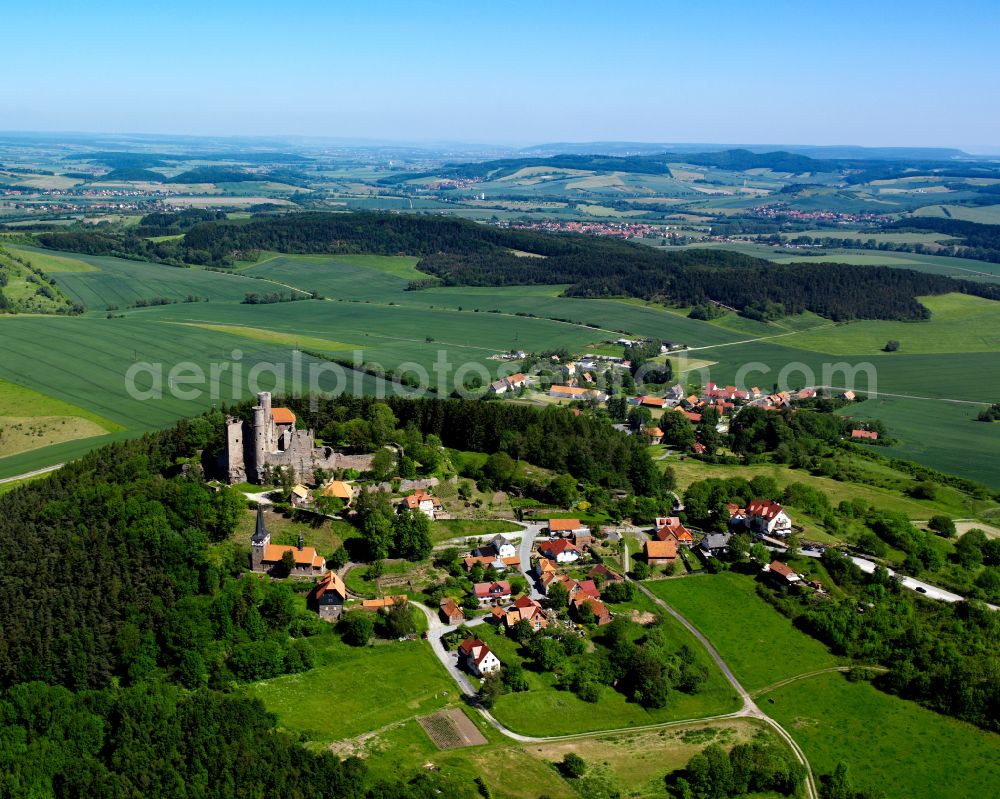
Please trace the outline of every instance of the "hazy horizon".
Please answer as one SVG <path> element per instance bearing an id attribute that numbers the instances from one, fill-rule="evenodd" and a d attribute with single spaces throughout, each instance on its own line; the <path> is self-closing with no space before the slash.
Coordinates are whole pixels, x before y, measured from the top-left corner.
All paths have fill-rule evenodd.
<path id="1" fill-rule="evenodd" d="M 557 142 L 792 142 L 802 145 L 953 147 L 976 153 L 1000 153 L 1000 113 L 993 104 L 1000 68 L 994 33 L 1000 26 L 1000 6 L 980 0 L 953 3 L 943 15 L 938 4 L 917 0 L 892 13 L 852 0 L 828 8 L 778 2 L 759 10 L 734 1 L 696 7 L 639 0 L 614 8 L 595 2 L 510 3 L 498 8 L 449 0 L 416 4 L 390 0 L 378 4 L 301 2 L 281 9 L 261 2 L 198 4 L 183 0 L 169 6 L 136 6 L 113 0 L 98 7 L 48 2 L 5 10 L 7 63 L 25 65 L 0 91 L 0 129 L 37 132 L 100 131 L 158 135 L 301 137 L 520 145 Z"/>

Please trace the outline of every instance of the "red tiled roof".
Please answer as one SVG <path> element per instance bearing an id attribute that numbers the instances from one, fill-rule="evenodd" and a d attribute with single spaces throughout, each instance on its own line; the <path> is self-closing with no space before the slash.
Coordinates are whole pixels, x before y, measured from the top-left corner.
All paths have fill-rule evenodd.
<path id="1" fill-rule="evenodd" d="M 294 425 L 296 421 L 296 416 L 290 409 L 282 407 L 272 408 L 272 418 L 275 424 L 289 424 Z"/>
<path id="2" fill-rule="evenodd" d="M 314 547 L 306 547 L 301 550 L 294 546 L 286 546 L 271 544 L 267 544 L 264 548 L 262 560 L 268 563 L 277 563 L 281 561 L 284 553 L 289 550 L 293 553 L 296 566 L 311 565 L 314 569 L 325 565 L 325 559 L 319 555 Z"/>
<path id="3" fill-rule="evenodd" d="M 483 598 L 493 596 L 508 596 L 512 593 L 508 580 L 500 581 L 477 583 L 474 586 L 475 595 L 479 598 Z"/>
<path id="4" fill-rule="evenodd" d="M 782 562 L 775 560 L 769 566 L 770 571 L 778 574 L 787 579 L 789 579 L 797 576 L 793 569 L 786 564 Z"/>
<path id="5" fill-rule="evenodd" d="M 752 501 L 747 508 L 748 514 L 752 516 L 758 516 L 768 520 L 774 519 L 777 515 L 783 511 L 783 507 L 779 503 L 768 500 L 762 500 L 758 499 Z"/>
<path id="6" fill-rule="evenodd" d="M 447 617 L 452 618 L 456 616 L 463 617 L 464 619 L 464 612 L 454 599 L 449 597 L 441 602 L 441 609 Z"/>
<path id="7" fill-rule="evenodd" d="M 677 557 L 677 543 L 672 540 L 667 540 L 663 541 L 648 541 L 644 542 L 645 553 L 647 558 L 666 558 L 671 559 Z"/>
<path id="8" fill-rule="evenodd" d="M 578 552 L 577 548 L 573 543 L 566 539 L 555 539 L 555 540 L 544 543 L 539 546 L 539 551 L 553 558 L 567 551 Z"/>
<path id="9" fill-rule="evenodd" d="M 321 598 L 328 590 L 338 594 L 345 600 L 347 596 L 347 591 L 342 579 L 334 571 L 328 571 L 318 582 L 313 590 L 314 595 L 316 599 Z"/>
<path id="10" fill-rule="evenodd" d="M 549 519 L 549 530 L 553 532 L 566 532 L 581 528 L 582 526 L 579 519 Z"/>
<path id="11" fill-rule="evenodd" d="M 851 434 L 852 438 L 857 439 L 878 440 L 878 432 L 859 429 L 852 429 Z"/>

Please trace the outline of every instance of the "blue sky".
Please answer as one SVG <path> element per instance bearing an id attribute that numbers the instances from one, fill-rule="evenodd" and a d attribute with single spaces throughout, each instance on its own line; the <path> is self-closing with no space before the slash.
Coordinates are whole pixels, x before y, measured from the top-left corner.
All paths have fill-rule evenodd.
<path id="1" fill-rule="evenodd" d="M 522 143 L 601 140 L 959 146 L 1000 153 L 1000 46 L 1000 5 L 994 1 L 762 2 L 719 0 L 644 2 L 429 0 L 327 0 L 323 2 L 203 1 L 62 3 L 40 1 L 5 5 L 2 16 L 5 74 L 0 83 L 0 130 L 55 130 L 246 135 L 300 135 L 405 140 Z"/>

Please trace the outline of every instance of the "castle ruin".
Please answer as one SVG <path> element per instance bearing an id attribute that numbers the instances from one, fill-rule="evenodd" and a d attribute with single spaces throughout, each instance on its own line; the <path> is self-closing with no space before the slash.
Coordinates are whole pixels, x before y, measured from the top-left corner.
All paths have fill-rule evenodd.
<path id="1" fill-rule="evenodd" d="M 252 408 L 252 422 L 248 423 L 236 417 L 226 417 L 226 433 L 225 470 L 230 483 L 248 482 L 263 483 L 268 470 L 290 469 L 299 482 L 315 483 L 315 470 L 355 469 L 359 471 L 370 471 L 373 456 L 369 454 L 361 455 L 350 455 L 338 452 L 327 446 L 316 446 L 314 431 L 296 429 L 296 416 L 290 409 L 281 407 L 272 408 L 270 392 L 259 392 L 257 396 L 258 403 Z"/>

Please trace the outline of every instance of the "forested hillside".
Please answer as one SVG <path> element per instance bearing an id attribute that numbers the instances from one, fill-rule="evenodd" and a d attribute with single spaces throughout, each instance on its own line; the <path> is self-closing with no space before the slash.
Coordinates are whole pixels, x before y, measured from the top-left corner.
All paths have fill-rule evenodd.
<path id="1" fill-rule="evenodd" d="M 217 411 L 164 432 L 97 450 L 46 478 L 0 496 L 0 547 L 8 560 L 0 594 L 5 633 L 0 639 L 0 717 L 5 727 L 0 753 L 0 796 L 189 797 L 273 796 L 290 797 L 472 797 L 476 788 L 433 773 L 387 785 L 373 783 L 361 761 L 341 761 L 327 753 L 311 753 L 277 730 L 259 702 L 242 697 L 238 684 L 312 668 L 312 636 L 332 634 L 327 626 L 296 604 L 288 584 L 245 576 L 247 552 L 228 541 L 246 504 L 241 494 L 207 484 L 203 467 L 222 446 L 223 418 Z M 554 408 L 543 411 L 497 403 L 393 399 L 389 403 L 401 427 L 414 426 L 456 448 L 501 451 L 567 472 L 577 479 L 656 495 L 665 481 L 642 445 L 597 420 Z M 311 408 L 307 399 L 288 403 L 320 429 L 370 418 L 374 400 L 341 397 Z"/>
<path id="2" fill-rule="evenodd" d="M 718 250 L 661 251 L 616 240 L 505 229 L 452 218 L 376 213 L 304 213 L 209 222 L 189 226 L 182 240 L 152 241 L 131 233 L 119 236 L 102 232 L 42 233 L 38 239 L 44 246 L 74 251 L 149 258 L 177 264 L 228 265 L 236 258 L 252 260 L 261 250 L 301 253 L 359 253 L 424 256 L 417 268 L 447 285 L 492 286 L 569 283 L 566 295 L 578 297 L 628 296 L 661 301 L 668 305 L 687 306 L 716 302 L 736 309 L 753 318 L 768 319 L 809 311 L 837 320 L 864 319 L 921 320 L 929 315 L 916 296 L 959 292 L 1000 300 L 1000 286 L 899 269 L 812 263 L 780 265 L 737 253 Z M 520 258 L 514 251 L 531 252 L 545 258 Z"/>

